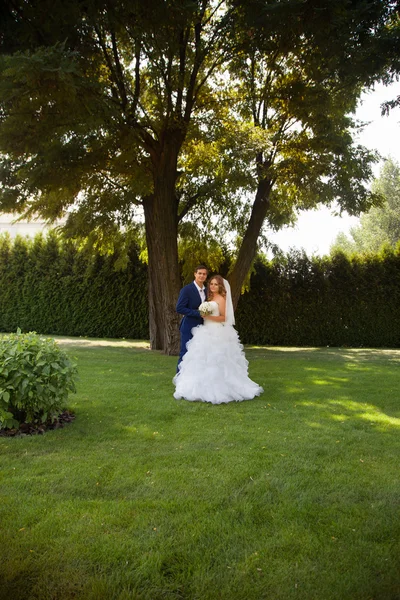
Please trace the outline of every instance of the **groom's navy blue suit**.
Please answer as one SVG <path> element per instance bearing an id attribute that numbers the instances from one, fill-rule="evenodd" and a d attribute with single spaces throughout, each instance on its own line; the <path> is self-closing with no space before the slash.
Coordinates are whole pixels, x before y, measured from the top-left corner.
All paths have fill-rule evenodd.
<path id="1" fill-rule="evenodd" d="M 180 325 L 180 335 L 181 339 L 180 352 L 178 363 L 178 366 L 181 361 L 183 356 L 186 352 L 186 344 L 192 337 L 192 329 L 197 326 L 203 324 L 203 320 L 198 309 L 202 301 L 199 291 L 194 282 L 184 287 L 180 292 L 176 308 L 177 313 L 184 315 Z"/>

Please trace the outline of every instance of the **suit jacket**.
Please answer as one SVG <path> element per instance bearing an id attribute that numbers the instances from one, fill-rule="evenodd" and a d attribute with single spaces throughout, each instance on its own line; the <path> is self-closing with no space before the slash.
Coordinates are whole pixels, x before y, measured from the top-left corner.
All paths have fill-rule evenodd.
<path id="1" fill-rule="evenodd" d="M 203 324 L 203 320 L 200 315 L 198 308 L 202 302 L 200 294 L 194 282 L 185 286 L 180 292 L 176 308 L 177 313 L 185 315 L 180 324 L 181 333 L 186 334 L 190 334 L 191 330 L 198 325 Z"/>

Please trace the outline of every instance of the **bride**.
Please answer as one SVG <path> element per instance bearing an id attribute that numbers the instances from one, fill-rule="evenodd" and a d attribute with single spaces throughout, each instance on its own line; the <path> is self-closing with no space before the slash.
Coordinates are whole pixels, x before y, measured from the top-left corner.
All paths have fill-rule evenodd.
<path id="1" fill-rule="evenodd" d="M 198 400 L 215 404 L 219 404 L 252 399 L 263 392 L 263 388 L 248 377 L 248 362 L 245 357 L 242 344 L 234 327 L 234 313 L 229 283 L 218 274 L 211 278 L 208 288 L 208 305 L 211 310 L 210 314 L 200 313 L 204 320 L 204 325 L 200 325 L 192 329 L 193 337 L 187 344 L 187 351 L 180 364 L 178 372 L 173 381 L 176 387 L 174 395 L 176 399 L 182 398 L 192 401 Z"/>

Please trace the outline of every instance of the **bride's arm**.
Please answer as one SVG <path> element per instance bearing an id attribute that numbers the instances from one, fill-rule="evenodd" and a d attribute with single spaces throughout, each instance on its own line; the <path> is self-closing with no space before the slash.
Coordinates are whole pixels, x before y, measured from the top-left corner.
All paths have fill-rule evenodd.
<path id="1" fill-rule="evenodd" d="M 220 314 L 219 316 L 215 316 L 209 315 L 203 316 L 204 319 L 208 319 L 213 321 L 216 322 L 225 322 L 225 311 L 226 303 L 225 298 L 223 298 L 217 302 L 219 309 Z"/>

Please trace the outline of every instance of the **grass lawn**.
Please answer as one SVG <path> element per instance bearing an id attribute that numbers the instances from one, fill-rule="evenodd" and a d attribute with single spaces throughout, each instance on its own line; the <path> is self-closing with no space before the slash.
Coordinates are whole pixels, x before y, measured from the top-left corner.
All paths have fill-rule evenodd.
<path id="1" fill-rule="evenodd" d="M 0 438 L 0 598 L 10 600 L 159 600 L 163 599 L 222 600 L 396 600 L 400 599 L 400 350 L 247 348 L 251 377 L 266 389 L 262 396 L 252 401 L 217 406 L 173 400 L 171 382 L 177 359 L 149 351 L 144 343 L 76 339 L 60 341 L 79 362 L 78 394 L 70 396 L 69 408 L 76 410 L 76 420 L 64 428 L 25 438 Z"/>

